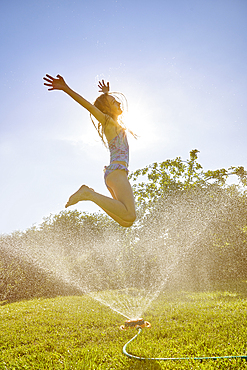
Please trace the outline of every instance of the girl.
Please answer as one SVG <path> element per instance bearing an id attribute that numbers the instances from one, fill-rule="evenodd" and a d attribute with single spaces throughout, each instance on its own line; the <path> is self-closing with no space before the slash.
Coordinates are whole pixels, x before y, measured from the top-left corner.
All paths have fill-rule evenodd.
<path id="1" fill-rule="evenodd" d="M 123 112 L 119 102 L 113 96 L 109 94 L 109 81 L 106 86 L 103 79 L 98 86 L 102 94 L 96 100 L 93 105 L 75 92 L 68 86 L 63 78 L 58 74 L 56 79 L 46 73 L 44 85 L 51 87 L 47 90 L 61 90 L 65 92 L 92 114 L 98 122 L 98 128 L 96 128 L 103 142 L 106 137 L 110 153 L 110 165 L 105 168 L 105 173 L 104 177 L 106 186 L 111 194 L 112 198 L 103 195 L 96 192 L 92 189 L 85 185 L 82 185 L 79 190 L 72 195 L 65 206 L 66 208 L 83 200 L 89 200 L 93 202 L 103 209 L 107 214 L 122 226 L 129 227 L 134 223 L 136 216 L 134 199 L 132 189 L 127 177 L 128 173 L 129 151 L 128 143 L 126 133 L 126 129 L 119 123 L 118 118 Z"/>

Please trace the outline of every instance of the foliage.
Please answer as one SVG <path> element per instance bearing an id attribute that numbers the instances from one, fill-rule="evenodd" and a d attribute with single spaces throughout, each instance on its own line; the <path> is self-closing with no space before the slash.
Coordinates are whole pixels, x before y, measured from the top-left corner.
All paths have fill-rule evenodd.
<path id="1" fill-rule="evenodd" d="M 146 251 L 156 250 L 153 254 L 158 256 L 156 263 L 156 272 L 161 264 L 164 270 L 167 269 L 167 274 L 172 284 L 176 281 L 181 285 L 205 288 L 215 281 L 231 279 L 246 279 L 247 275 L 246 267 L 247 263 L 247 236 L 245 230 L 247 218 L 247 199 L 233 188 L 223 189 L 216 184 L 206 188 L 194 187 L 186 190 L 169 193 L 162 197 L 145 217 L 142 226 L 135 232 L 138 237 L 138 249 L 144 251 L 144 256 L 148 255 Z"/>
<path id="2" fill-rule="evenodd" d="M 227 170 L 223 169 L 211 171 L 203 171 L 202 167 L 197 161 L 197 150 L 192 150 L 190 154 L 190 160 L 184 161 L 179 157 L 174 160 L 168 160 L 159 164 L 155 163 L 133 173 L 130 177 L 134 183 L 134 192 L 137 200 L 138 210 L 142 220 L 135 232 L 135 236 L 138 241 L 136 250 L 145 251 L 144 256 L 147 256 L 150 249 L 156 249 L 156 253 L 163 262 L 164 269 L 168 266 L 167 273 L 174 281 L 176 274 L 180 285 L 183 280 L 188 284 L 188 280 L 195 286 L 209 285 L 212 281 L 233 278 L 246 278 L 247 274 L 246 267 L 247 263 L 246 232 L 247 219 L 246 172 L 243 167 L 231 167 Z M 228 185 L 227 181 L 230 175 L 237 175 L 238 185 Z M 142 176 L 147 176 L 143 182 L 138 181 Z M 160 261 L 156 261 L 156 266 L 158 271 Z M 173 271 L 169 270 L 174 263 Z"/>
<path id="3" fill-rule="evenodd" d="M 200 151 L 196 149 L 190 152 L 190 159 L 184 162 L 179 156 L 173 160 L 169 159 L 163 162 L 159 163 L 156 162 L 143 168 L 131 173 L 129 177 L 134 183 L 133 187 L 138 207 L 143 211 L 152 208 L 152 205 L 165 194 L 177 191 L 182 191 L 196 186 L 205 187 L 214 184 L 224 187 L 226 186 L 226 182 L 230 175 L 237 175 L 239 185 L 246 187 L 247 185 L 247 173 L 242 166 L 238 167 L 231 167 L 227 170 L 223 168 L 223 169 L 203 171 L 202 165 L 197 162 L 198 155 L 196 154 Z M 140 176 L 142 181 L 139 180 Z"/>
<path id="4" fill-rule="evenodd" d="M 27 259 L 27 257 L 20 254 L 13 247 L 18 242 L 21 251 L 22 241 L 21 233 L 15 233 L 11 236 L 6 236 L 1 238 L 0 257 L 0 301 L 13 301 L 25 299 L 29 299 L 33 297 L 38 297 L 42 296 L 51 297 L 59 295 L 78 294 L 79 291 L 64 282 L 62 282 L 50 273 L 48 273 L 33 261 L 32 258 Z"/>
<path id="5" fill-rule="evenodd" d="M 80 294 L 85 291 L 107 289 L 110 285 L 113 289 L 117 285 L 116 273 L 110 264 L 114 252 L 106 248 L 112 241 L 113 235 L 118 235 L 119 239 L 123 240 L 126 234 L 123 230 L 105 216 L 101 214 L 87 214 L 76 211 L 62 211 L 58 215 L 46 217 L 41 225 L 28 229 L 24 232 L 15 232 L 10 235 L 1 235 L 0 240 L 0 300 L 12 301 L 34 297 L 46 296 L 48 297 L 63 294 Z"/>
<path id="6" fill-rule="evenodd" d="M 237 279 L 247 279 L 247 252 L 246 247 L 247 239 L 247 216 L 246 173 L 243 167 L 232 167 L 227 170 L 204 171 L 197 159 L 198 150 L 192 150 L 188 161 L 183 161 L 180 157 L 160 163 L 156 163 L 134 172 L 130 177 L 134 184 L 134 191 L 138 208 L 138 221 L 130 228 L 122 228 L 102 213 L 87 214 L 76 211 L 63 211 L 56 215 L 51 215 L 45 219 L 41 225 L 19 232 L 0 236 L 0 300 L 12 301 L 43 296 L 55 296 L 59 294 L 80 294 L 84 292 L 110 289 L 137 288 L 142 287 L 150 291 L 159 290 L 164 284 L 177 285 L 183 281 L 185 285 L 205 287 L 218 280 Z M 232 174 L 238 177 L 238 185 L 228 185 L 227 180 Z"/>

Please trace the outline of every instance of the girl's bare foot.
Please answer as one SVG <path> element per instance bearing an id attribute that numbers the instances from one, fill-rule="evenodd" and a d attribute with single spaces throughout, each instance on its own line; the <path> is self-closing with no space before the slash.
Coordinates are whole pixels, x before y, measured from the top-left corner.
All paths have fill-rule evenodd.
<path id="1" fill-rule="evenodd" d="M 69 199 L 65 207 L 66 208 L 79 202 L 79 201 L 86 200 L 90 200 L 90 195 L 94 190 L 85 185 L 82 185 L 77 192 L 74 193 Z"/>

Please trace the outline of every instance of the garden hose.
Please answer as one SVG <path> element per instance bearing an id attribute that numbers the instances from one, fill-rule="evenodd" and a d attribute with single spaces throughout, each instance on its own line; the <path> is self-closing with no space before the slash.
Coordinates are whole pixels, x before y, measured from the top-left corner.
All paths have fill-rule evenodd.
<path id="1" fill-rule="evenodd" d="M 123 353 L 127 356 L 132 359 L 143 360 L 165 361 L 174 360 L 172 361 L 179 360 L 201 360 L 199 361 L 208 360 L 227 359 L 243 359 L 247 360 L 247 355 L 237 356 L 227 356 L 207 357 L 191 357 L 171 358 L 149 358 L 136 356 L 128 353 L 127 350 L 127 346 L 133 341 L 141 334 L 142 330 L 142 328 L 140 327 L 136 327 L 138 331 L 138 333 L 130 340 L 124 345 L 123 349 Z"/>

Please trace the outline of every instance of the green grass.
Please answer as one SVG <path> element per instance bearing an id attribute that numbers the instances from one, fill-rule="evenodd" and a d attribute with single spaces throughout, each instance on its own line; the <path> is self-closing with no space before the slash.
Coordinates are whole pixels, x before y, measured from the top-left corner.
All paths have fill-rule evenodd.
<path id="1" fill-rule="evenodd" d="M 120 315 L 103 306 L 88 296 L 80 297 L 61 297 L 50 299 L 38 299 L 8 304 L 0 305 L 0 369 L 85 369 L 89 370 L 114 369 L 122 370 L 153 369 L 247 369 L 247 360 L 206 360 L 202 362 L 190 360 L 184 361 L 157 362 L 132 360 L 122 354 L 122 346 L 136 334 L 136 330 L 120 331 L 119 327 L 126 320 Z M 141 335 L 129 345 L 128 351 L 138 356 L 147 357 L 170 357 L 243 355 L 247 353 L 247 297 L 239 291 L 218 291 L 211 292 L 168 292 L 158 298 L 144 315 L 144 319 L 150 321 L 152 325 L 152 329 L 144 329 Z"/>

